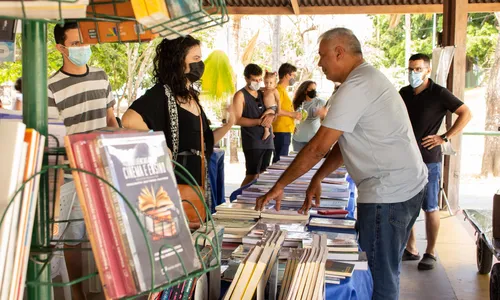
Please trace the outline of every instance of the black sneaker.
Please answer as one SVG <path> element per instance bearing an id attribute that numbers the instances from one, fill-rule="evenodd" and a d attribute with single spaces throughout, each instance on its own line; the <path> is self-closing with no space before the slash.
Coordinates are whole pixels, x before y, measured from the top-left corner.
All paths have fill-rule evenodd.
<path id="1" fill-rule="evenodd" d="M 420 260 L 420 255 L 418 254 L 413 254 L 406 249 L 405 249 L 402 257 L 402 261 L 413 261 Z"/>
<path id="2" fill-rule="evenodd" d="M 418 267 L 419 270 L 429 270 L 434 269 L 435 265 L 437 261 L 436 257 L 430 254 L 426 253 L 423 256 L 422 260 L 419 262 Z"/>

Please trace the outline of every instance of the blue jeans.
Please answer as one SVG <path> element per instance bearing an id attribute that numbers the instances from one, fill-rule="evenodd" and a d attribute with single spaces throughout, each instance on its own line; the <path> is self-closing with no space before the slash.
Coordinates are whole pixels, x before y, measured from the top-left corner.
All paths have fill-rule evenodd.
<path id="1" fill-rule="evenodd" d="M 432 163 L 426 164 L 428 171 L 428 179 L 427 192 L 422 205 L 422 209 L 426 212 L 431 212 L 435 211 L 439 209 L 438 200 L 439 193 L 440 189 L 441 169 L 441 162 L 437 163 Z"/>
<path id="2" fill-rule="evenodd" d="M 363 203 L 358 203 L 358 219 L 359 243 L 362 250 L 366 252 L 370 269 L 372 274 L 374 287 L 372 300 L 397 300 L 399 296 L 399 279 L 402 256 L 411 230 L 422 206 L 422 203 L 425 196 L 427 187 L 425 187 L 418 194 L 409 200 L 402 202 L 389 204 Z"/>
<path id="3" fill-rule="evenodd" d="M 289 152 L 289 148 L 291 141 L 291 133 L 286 133 L 280 132 L 278 133 L 274 132 L 274 152 L 273 161 L 271 162 L 275 163 L 280 160 L 280 156 L 288 156 Z"/>

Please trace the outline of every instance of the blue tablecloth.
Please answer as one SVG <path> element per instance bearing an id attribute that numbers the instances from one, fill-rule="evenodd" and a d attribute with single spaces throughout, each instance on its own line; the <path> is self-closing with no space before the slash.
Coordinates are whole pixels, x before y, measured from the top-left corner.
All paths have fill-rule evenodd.
<path id="1" fill-rule="evenodd" d="M 333 284 L 326 284 L 326 299 L 358 300 L 370 300 L 372 297 L 373 287 L 373 283 L 371 273 L 369 270 L 365 271 L 361 270 L 355 270 L 351 278 L 347 278 L 337 285 Z"/>
<path id="2" fill-rule="evenodd" d="M 215 207 L 225 202 L 224 172 L 224 158 L 225 152 L 223 149 L 219 149 L 215 148 L 210 160 L 209 165 L 208 173 L 211 187 L 212 205 L 212 213 L 216 212 L 215 211 Z"/>

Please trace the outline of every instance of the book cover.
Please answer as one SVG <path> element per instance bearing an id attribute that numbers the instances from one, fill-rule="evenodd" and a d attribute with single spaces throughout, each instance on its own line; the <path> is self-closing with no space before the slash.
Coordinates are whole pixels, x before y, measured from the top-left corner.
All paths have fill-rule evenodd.
<path id="1" fill-rule="evenodd" d="M 119 261 L 123 258 L 120 253 L 124 249 L 119 249 L 119 245 L 116 241 L 117 237 L 111 228 L 108 214 L 104 203 L 105 201 L 100 193 L 97 179 L 89 174 L 82 172 L 80 176 L 85 196 L 88 200 L 87 207 L 92 211 L 94 227 L 93 232 L 101 241 L 103 249 L 103 261 L 109 266 L 109 273 L 105 276 L 101 278 L 104 285 L 114 285 L 115 288 L 114 293 L 110 293 L 110 297 L 117 298 L 130 295 L 134 292 L 125 284 L 124 265 Z M 72 145 L 76 160 L 76 165 L 78 168 L 92 172 L 92 159 L 88 150 L 88 141 L 78 141 Z"/>
<path id="2" fill-rule="evenodd" d="M 138 262 L 134 266 L 140 269 L 143 279 L 148 287 L 161 285 L 172 281 L 185 275 L 183 264 L 188 274 L 198 269 L 200 264 L 196 255 L 185 215 L 182 206 L 172 165 L 163 133 L 154 133 L 148 134 L 138 133 L 136 134 L 101 135 L 98 140 L 104 166 L 109 168 L 111 177 L 110 181 L 123 195 L 127 199 L 133 210 L 119 197 L 123 204 L 120 208 L 124 219 L 124 225 L 130 227 L 127 231 L 128 242 L 135 244 Z M 153 256 L 154 280 L 151 276 L 151 269 L 150 254 L 147 244 L 151 245 L 151 252 Z M 146 241 L 143 233 L 143 229 L 146 234 Z M 182 261 L 178 258 L 177 253 Z"/>
<path id="3" fill-rule="evenodd" d="M 330 275 L 339 276 L 351 277 L 354 270 L 354 265 L 352 264 L 340 262 L 332 260 L 328 260 L 326 261 L 325 270 L 326 274 Z"/>
<path id="4" fill-rule="evenodd" d="M 319 227 L 340 228 L 354 229 L 356 221 L 354 220 L 337 219 L 317 218 L 315 217 L 310 220 L 309 226 Z"/>
<path id="5" fill-rule="evenodd" d="M 24 162 L 23 152 L 23 148 L 27 147 L 24 142 L 26 126 L 22 123 L 2 120 L 0 123 L 0 133 L 3 143 L 0 149 L 0 164 L 2 167 L 2 171 L 0 174 L 0 218 L 4 217 L 0 229 L 0 285 L 2 283 L 7 257 L 8 244 L 14 215 L 19 213 L 14 211 L 15 207 L 14 202 L 7 210 L 7 207 L 11 201 L 18 187 L 19 182 L 24 174 L 19 166 Z M 20 199 L 20 193 L 17 197 Z"/>

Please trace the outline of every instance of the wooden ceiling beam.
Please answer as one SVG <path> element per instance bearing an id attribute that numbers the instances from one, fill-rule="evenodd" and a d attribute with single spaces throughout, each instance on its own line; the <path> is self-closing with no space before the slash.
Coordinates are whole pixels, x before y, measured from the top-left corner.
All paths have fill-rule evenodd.
<path id="1" fill-rule="evenodd" d="M 298 0 L 290 0 L 294 14 L 296 15 L 300 15 L 300 12 Z"/>
<path id="2" fill-rule="evenodd" d="M 439 4 L 425 5 L 391 5 L 369 6 L 328 6 L 306 7 L 303 6 L 299 8 L 298 4 L 298 0 L 291 0 L 292 6 L 290 7 L 245 7 L 227 6 L 228 13 L 232 15 L 291 15 L 299 13 L 301 15 L 322 15 L 345 14 L 402 14 L 411 13 L 415 14 L 432 13 L 443 13 L 443 5 Z M 468 12 L 489 12 L 500 11 L 500 2 L 496 3 L 480 3 L 468 4 Z M 297 2 L 297 7 L 295 10 L 292 3 Z"/>
<path id="3" fill-rule="evenodd" d="M 469 13 L 476 12 L 499 12 L 500 10 L 500 2 L 496 2 L 498 3 L 469 3 L 468 6 L 468 11 Z"/>

